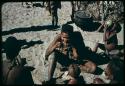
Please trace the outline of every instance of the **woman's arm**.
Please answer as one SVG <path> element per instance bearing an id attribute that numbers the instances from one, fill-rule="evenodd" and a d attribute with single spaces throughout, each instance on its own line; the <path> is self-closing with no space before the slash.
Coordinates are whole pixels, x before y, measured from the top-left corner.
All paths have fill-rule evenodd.
<path id="1" fill-rule="evenodd" d="M 114 32 L 110 35 L 109 36 L 107 39 L 107 40 L 111 40 L 109 39 L 116 35 L 116 32 Z"/>
<path id="2" fill-rule="evenodd" d="M 96 32 L 99 32 L 102 28 L 103 26 L 104 28 L 104 23 L 101 25 L 100 26 L 97 30 Z"/>
<path id="3" fill-rule="evenodd" d="M 73 48 L 73 59 L 76 60 L 77 60 L 79 56 L 76 48 Z"/>
<path id="4" fill-rule="evenodd" d="M 114 31 L 116 27 L 116 23 L 115 22 L 111 30 L 109 31 Z"/>
<path id="5" fill-rule="evenodd" d="M 46 60 L 48 60 L 48 57 L 54 50 L 56 48 L 56 46 L 58 46 L 60 44 L 60 42 L 58 42 L 60 38 L 60 34 L 55 37 L 51 44 L 48 46 L 47 50 L 46 49 L 45 58 Z M 57 42 L 58 42 L 58 43 Z"/>
<path id="6" fill-rule="evenodd" d="M 103 39 L 105 43 L 107 40 L 106 34 L 107 32 L 107 26 L 105 26 L 104 28 L 104 32 Z"/>

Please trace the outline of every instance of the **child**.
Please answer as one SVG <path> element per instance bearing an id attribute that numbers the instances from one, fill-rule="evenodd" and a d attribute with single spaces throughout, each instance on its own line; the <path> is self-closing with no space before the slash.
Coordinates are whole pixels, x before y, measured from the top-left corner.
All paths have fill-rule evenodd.
<path id="1" fill-rule="evenodd" d="M 78 65 L 74 64 L 71 64 L 68 69 L 68 71 L 66 71 L 62 77 L 63 80 L 65 80 L 65 83 L 68 84 L 80 84 L 84 83 L 83 80 L 84 82 L 83 77 L 80 76 L 80 72 L 81 73 L 79 66 L 78 68 Z"/>

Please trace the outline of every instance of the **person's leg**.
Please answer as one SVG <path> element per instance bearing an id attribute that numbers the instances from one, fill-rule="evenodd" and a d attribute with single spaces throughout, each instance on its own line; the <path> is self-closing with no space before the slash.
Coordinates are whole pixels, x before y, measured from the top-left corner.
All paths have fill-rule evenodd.
<path id="1" fill-rule="evenodd" d="M 59 25 L 58 24 L 58 17 L 57 8 L 55 11 L 55 26 Z"/>
<path id="2" fill-rule="evenodd" d="M 52 24 L 54 27 L 54 16 L 52 14 Z"/>
<path id="3" fill-rule="evenodd" d="M 102 49 L 102 50 L 106 51 L 104 44 L 96 43 L 95 46 L 92 51 L 95 52 L 97 52 L 98 48 Z"/>
<path id="4" fill-rule="evenodd" d="M 52 19 L 52 25 L 54 26 L 55 19 L 54 10 L 55 9 L 51 9 L 51 13 Z"/>
<path id="5" fill-rule="evenodd" d="M 53 8 L 52 17 L 52 24 L 53 26 L 57 26 L 58 24 L 58 17 L 57 12 L 57 8 L 55 8 L 54 10 Z"/>
<path id="6" fill-rule="evenodd" d="M 103 50 L 106 51 L 105 45 L 104 44 L 100 44 L 100 42 L 98 47 Z"/>
<path id="7" fill-rule="evenodd" d="M 74 17 L 75 11 L 76 10 L 75 7 L 75 2 L 73 1 L 71 2 L 72 8 L 71 20 L 74 21 Z"/>
<path id="8" fill-rule="evenodd" d="M 62 70 L 67 68 L 71 62 L 70 61 L 68 57 L 67 57 L 63 54 L 58 52 L 57 54 L 56 52 L 57 56 L 56 54 L 57 58 L 57 63 L 60 64 L 60 68 L 58 68 Z"/>
<path id="9" fill-rule="evenodd" d="M 101 44 L 97 42 L 95 45 L 95 46 L 92 50 L 93 52 L 97 52 L 98 48 L 99 48 L 105 51 L 106 50 L 104 44 Z"/>
<path id="10" fill-rule="evenodd" d="M 81 1 L 77 1 L 77 7 L 79 11 L 81 7 Z"/>
<path id="11" fill-rule="evenodd" d="M 52 79 L 56 66 L 56 59 L 55 52 L 53 52 L 49 57 L 49 61 L 48 74 L 48 81 Z"/>
<path id="12" fill-rule="evenodd" d="M 45 2 L 46 1 L 43 1 L 42 5 L 44 8 L 45 4 L 44 6 Z"/>

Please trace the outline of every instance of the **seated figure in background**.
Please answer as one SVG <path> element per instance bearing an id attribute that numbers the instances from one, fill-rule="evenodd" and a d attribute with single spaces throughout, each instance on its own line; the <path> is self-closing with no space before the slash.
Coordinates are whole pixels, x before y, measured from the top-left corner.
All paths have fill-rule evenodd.
<path id="1" fill-rule="evenodd" d="M 113 21 L 111 20 L 109 20 L 105 22 L 98 28 L 97 32 L 98 31 L 100 31 L 103 27 L 104 33 L 103 37 L 104 45 L 99 43 L 98 42 L 93 50 L 95 53 L 97 51 L 98 47 L 106 51 L 105 52 L 108 56 L 109 54 L 112 50 L 115 50 L 118 44 L 117 33 L 117 23 L 113 23 Z"/>
<path id="2" fill-rule="evenodd" d="M 84 82 L 84 80 L 82 76 L 80 76 L 80 72 L 81 73 L 79 66 L 78 68 L 78 65 L 74 64 L 72 64 L 68 67 L 68 71 L 66 71 L 62 77 L 62 79 L 64 79 L 66 84 L 83 84 Z"/>

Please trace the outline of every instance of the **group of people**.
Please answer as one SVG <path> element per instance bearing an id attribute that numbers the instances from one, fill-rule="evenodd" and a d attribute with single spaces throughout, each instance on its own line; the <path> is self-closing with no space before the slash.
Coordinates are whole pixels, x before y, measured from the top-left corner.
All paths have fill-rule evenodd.
<path id="1" fill-rule="evenodd" d="M 60 77 L 64 80 L 65 84 L 81 84 L 85 83 L 84 78 L 80 76 L 80 73 L 83 71 L 87 73 L 91 73 L 94 74 L 97 69 L 97 65 L 98 66 L 96 62 L 88 58 L 88 59 L 85 57 L 87 53 L 86 52 L 81 50 L 80 52 L 82 52 L 82 55 L 78 53 L 79 50 L 75 43 L 78 43 L 76 42 L 74 43 L 75 40 L 73 34 L 74 36 L 73 26 L 72 26 L 68 24 L 63 24 L 65 25 L 62 25 L 61 33 L 56 36 L 52 42 L 48 47 L 45 54 L 45 63 L 48 62 L 49 62 L 48 75 L 48 81 L 45 82 L 51 83 L 53 80 L 53 75 L 57 66 L 60 68 L 60 71 L 65 71 L 63 75 Z M 108 62 L 106 63 L 108 64 L 103 73 L 104 78 L 110 81 L 109 83 L 124 83 L 123 80 L 123 73 L 124 75 L 123 66 L 123 60 L 120 60 L 118 54 L 112 55 L 109 53 L 117 49 L 118 44 L 117 35 L 117 23 L 114 23 L 110 20 L 108 20 L 99 27 L 97 31 L 98 31 L 102 30 L 99 28 L 103 28 L 104 32 L 104 46 L 106 55 L 110 58 Z M 7 46 L 9 47 L 5 47 L 7 58 L 8 59 L 3 62 L 3 83 L 6 84 L 12 84 L 16 83 L 19 84 L 21 79 L 24 82 L 25 79 L 19 78 L 22 72 L 20 72 L 25 70 L 24 66 L 25 62 L 20 59 L 22 58 L 17 57 L 17 53 L 14 54 L 7 52 L 12 50 L 12 46 Z M 100 78 L 95 78 L 92 84 L 102 84 L 107 83 Z M 92 53 L 96 53 L 98 46 L 99 48 L 101 44 L 97 43 L 94 49 L 88 48 L 88 50 Z M 13 41 L 18 41 L 13 37 L 9 37 L 6 41 L 5 43 L 7 43 L 6 45 Z M 19 51 L 20 47 L 18 43 L 16 46 L 15 44 L 15 48 L 18 49 L 17 52 Z M 93 56 L 94 57 L 89 57 L 94 59 L 96 58 L 97 60 L 100 59 Z M 16 75 L 12 74 L 14 73 L 18 75 Z M 27 83 L 30 84 L 30 82 Z"/>
<path id="2" fill-rule="evenodd" d="M 67 24 L 63 24 L 65 25 L 62 25 L 61 33 L 56 36 L 52 42 L 48 47 L 45 54 L 45 63 L 48 62 L 49 62 L 48 74 L 48 81 L 46 82 L 50 83 L 53 81 L 53 77 L 56 67 L 59 66 L 60 70 L 65 70 L 64 74 L 60 77 L 63 79 L 64 79 L 65 84 L 81 84 L 85 83 L 83 78 L 79 74 L 83 71 L 87 73 L 92 73 L 94 74 L 97 69 L 97 63 L 96 63 L 88 58 L 96 58 L 94 56 L 92 57 L 87 58 L 89 59 L 84 59 L 84 57 L 82 57 L 87 55 L 85 54 L 89 54 L 82 51 L 79 52 L 82 52 L 82 55 L 77 51 L 79 51 L 78 46 L 77 48 L 74 43 L 75 39 L 73 37 L 74 32 L 73 30 L 73 26 Z M 104 35 L 103 34 L 104 45 L 97 43 L 94 49 L 88 48 L 91 53 L 96 53 L 98 48 L 99 47 L 103 47 L 104 51 L 105 49 L 105 54 L 109 57 L 109 61 L 106 63 L 108 64 L 106 68 L 104 70 L 103 75 L 106 77 L 104 78 L 111 81 L 109 83 L 113 83 L 111 84 L 118 83 L 124 83 L 123 74 L 124 76 L 123 65 L 123 61 L 120 59 L 119 58 L 118 53 L 114 55 L 113 51 L 116 51 L 117 49 L 118 44 L 117 33 L 117 27 L 118 23 L 111 20 L 106 20 L 108 21 L 103 22 L 101 26 L 98 28 L 97 32 L 101 31 L 101 29 L 103 29 Z M 21 71 L 23 70 L 24 62 L 23 64 L 20 58 L 15 58 L 17 55 L 12 56 L 11 53 L 5 53 L 9 56 L 7 56 L 7 61 L 3 62 L 3 71 L 7 71 L 5 72 L 3 72 L 3 83 L 6 84 L 13 84 L 16 82 L 17 83 L 19 82 L 17 78 L 19 78 L 20 72 L 19 71 Z M 47 2 L 47 8 L 52 16 L 52 24 L 53 26 L 57 26 L 58 24 L 58 17 L 57 12 L 58 8 L 61 8 L 61 2 L 59 1 L 49 1 L 51 2 Z M 92 84 L 107 84 L 105 81 L 100 78 L 95 78 Z M 19 73 L 17 77 L 11 75 L 15 75 L 10 73 L 15 73 L 16 70 L 18 72 L 19 72 Z M 4 50 L 12 49 L 12 47 L 10 48 L 8 47 Z M 13 71 L 11 72 L 12 69 L 16 69 L 14 72 Z M 11 79 L 14 77 L 15 82 Z M 20 68 L 17 70 L 15 67 L 16 67 Z M 12 38 L 12 39 L 16 40 L 13 38 Z M 9 41 L 11 40 L 9 39 L 8 39 Z M 72 5 L 74 4 L 73 2 Z"/>
<path id="3" fill-rule="evenodd" d="M 45 55 L 45 62 L 48 61 L 49 61 L 48 76 L 48 82 L 51 82 L 53 78 L 53 76 L 56 66 L 59 66 L 61 71 L 63 68 L 67 69 L 66 74 L 64 72 L 65 77 L 69 76 L 68 77 L 68 83 L 66 84 L 79 84 L 78 81 L 80 80 L 77 80 L 82 70 L 83 71 L 89 73 L 94 73 L 97 69 L 97 64 L 93 61 L 89 59 L 81 59 L 81 55 L 79 55 L 78 50 L 78 48 L 74 45 L 72 40 L 76 40 L 74 39 L 73 38 L 73 28 L 71 25 L 65 24 L 61 26 L 63 27 L 62 28 L 61 33 L 57 35 L 47 49 Z M 118 43 L 117 34 L 117 25 L 116 21 L 115 23 L 111 20 L 107 20 L 98 28 L 97 32 L 99 32 L 103 27 L 104 34 L 103 38 L 104 42 L 103 48 L 105 49 L 105 53 L 109 58 L 108 63 L 107 61 L 108 66 L 105 69 L 103 74 L 105 75 L 106 79 L 110 80 L 109 84 L 110 83 L 124 83 L 123 80 L 123 62 L 118 55 L 118 53 L 114 55 L 110 55 L 110 52 L 117 50 Z M 101 84 L 108 83 L 99 78 L 95 78 L 97 79 L 94 79 L 92 84 Z M 102 46 L 102 44 L 97 43 L 93 50 L 89 48 L 89 49 L 92 53 L 96 53 L 98 47 Z M 83 52 L 83 56 L 87 54 Z M 72 69 L 72 73 L 70 73 L 71 71 Z M 99 59 L 98 57 L 97 61 Z M 75 70 L 76 67 L 77 70 Z M 77 78 L 75 77 L 76 75 L 77 77 Z M 93 59 L 95 58 L 94 56 Z M 66 80 L 67 82 L 67 77 Z M 73 68 L 74 66 L 75 68 Z"/>

